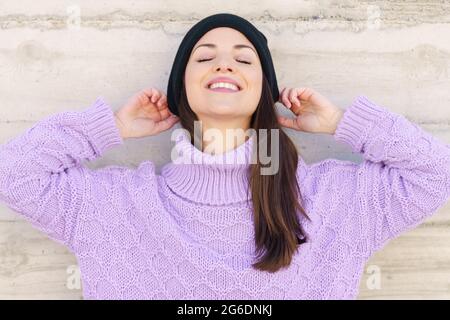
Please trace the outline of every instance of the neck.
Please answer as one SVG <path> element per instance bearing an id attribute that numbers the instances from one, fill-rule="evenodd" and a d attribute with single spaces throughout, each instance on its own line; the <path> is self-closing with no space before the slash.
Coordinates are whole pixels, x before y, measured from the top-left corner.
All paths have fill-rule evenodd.
<path id="1" fill-rule="evenodd" d="M 227 122 L 214 120 L 212 121 L 199 121 L 200 127 L 195 128 L 194 130 L 199 130 L 201 138 L 201 146 L 195 145 L 198 149 L 205 153 L 213 155 L 217 155 L 225 153 L 235 149 L 247 141 L 252 133 L 250 127 L 250 119 L 243 121 L 238 119 L 236 120 Z"/>

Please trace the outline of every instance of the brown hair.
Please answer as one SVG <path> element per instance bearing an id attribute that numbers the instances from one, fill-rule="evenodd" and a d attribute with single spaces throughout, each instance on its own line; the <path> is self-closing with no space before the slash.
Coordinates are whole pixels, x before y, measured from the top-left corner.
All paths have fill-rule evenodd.
<path id="1" fill-rule="evenodd" d="M 256 163 L 249 165 L 248 175 L 252 198 L 256 248 L 259 260 L 253 264 L 254 268 L 264 271 L 274 272 L 289 265 L 298 246 L 307 241 L 298 219 L 298 211 L 309 219 L 300 203 L 301 199 L 300 189 L 296 177 L 296 173 L 298 162 L 298 153 L 295 145 L 286 133 L 281 128 L 276 117 L 275 104 L 267 79 L 263 73 L 263 81 L 261 97 L 256 110 L 251 117 L 250 128 L 255 129 L 257 135 L 254 149 L 261 143 L 260 128 L 267 132 L 267 150 L 271 150 L 272 129 L 278 129 L 279 137 L 279 164 L 277 174 L 265 175 L 259 174 L 264 166 L 260 163 L 259 152 L 252 150 L 258 155 Z M 178 109 L 181 126 L 190 133 L 191 143 L 194 144 L 194 122 L 199 120 L 188 104 L 185 86 L 184 84 L 180 96 Z"/>

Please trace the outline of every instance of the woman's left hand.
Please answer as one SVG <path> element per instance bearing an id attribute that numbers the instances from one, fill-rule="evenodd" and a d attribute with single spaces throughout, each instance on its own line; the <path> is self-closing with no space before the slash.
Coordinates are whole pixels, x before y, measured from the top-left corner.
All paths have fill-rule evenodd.
<path id="1" fill-rule="evenodd" d="M 325 97 L 316 91 L 310 88 L 284 88 L 280 94 L 279 102 L 280 102 L 294 113 L 296 117 L 294 118 L 288 118 L 281 116 L 277 116 L 279 123 L 283 126 L 299 131 L 311 133 L 321 133 L 334 134 L 338 124 L 345 112 L 346 111 L 336 106 Z"/>

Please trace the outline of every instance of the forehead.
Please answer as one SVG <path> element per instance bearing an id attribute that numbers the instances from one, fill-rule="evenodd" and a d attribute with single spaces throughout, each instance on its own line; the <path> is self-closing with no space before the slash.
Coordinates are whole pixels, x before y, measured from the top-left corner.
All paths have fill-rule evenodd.
<path id="1" fill-rule="evenodd" d="M 194 46 L 195 49 L 199 44 L 208 43 L 212 43 L 218 46 L 232 46 L 238 43 L 247 45 L 256 50 L 253 45 L 246 37 L 246 36 L 239 31 L 235 29 L 227 27 L 220 27 L 211 30 L 204 34 L 197 42 Z"/>

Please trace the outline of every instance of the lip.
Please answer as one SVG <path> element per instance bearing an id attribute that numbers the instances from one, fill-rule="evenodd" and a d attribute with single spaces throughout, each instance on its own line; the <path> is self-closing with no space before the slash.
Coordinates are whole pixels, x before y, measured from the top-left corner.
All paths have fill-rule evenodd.
<path id="1" fill-rule="evenodd" d="M 225 88 L 218 88 L 212 89 L 206 88 L 209 90 L 213 92 L 217 92 L 230 93 L 237 93 L 240 91 L 235 91 Z"/>
<path id="2" fill-rule="evenodd" d="M 238 82 L 228 77 L 216 77 L 208 82 L 206 86 L 207 89 L 212 90 L 208 88 L 210 87 L 209 86 L 214 83 L 218 82 L 222 82 L 229 83 L 233 84 L 237 86 L 239 90 L 237 91 L 241 91 L 242 89 Z"/>

